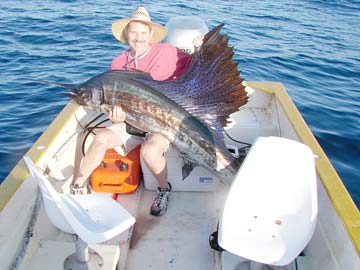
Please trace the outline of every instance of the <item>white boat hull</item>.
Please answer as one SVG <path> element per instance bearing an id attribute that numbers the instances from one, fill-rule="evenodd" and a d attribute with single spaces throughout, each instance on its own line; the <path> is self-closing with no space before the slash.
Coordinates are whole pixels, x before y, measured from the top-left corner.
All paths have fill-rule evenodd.
<path id="1" fill-rule="evenodd" d="M 227 130 L 228 134 L 237 140 L 251 143 L 260 136 L 275 136 L 287 138 L 304 143 L 319 157 L 316 161 L 318 197 L 318 220 L 314 235 L 304 252 L 305 256 L 299 257 L 297 261 L 298 269 L 339 269 L 354 270 L 360 269 L 359 251 L 360 247 L 360 215 L 338 176 L 281 84 L 246 82 L 251 96 L 247 105 L 231 116 L 237 124 Z M 208 244 L 208 236 L 216 229 L 228 187 L 222 184 L 205 192 L 185 191 L 173 192 L 167 213 L 162 217 L 152 217 L 149 213 L 149 208 L 155 193 L 142 187 L 133 194 L 120 196 L 118 200 L 137 220 L 134 229 L 120 235 L 105 244 L 119 247 L 120 253 L 118 262 L 107 262 L 112 270 L 117 263 L 119 269 L 194 269 L 198 270 L 212 269 L 235 270 L 239 262 L 211 249 Z M 49 222 L 38 194 L 37 185 L 29 175 L 22 160 L 16 166 L 0 187 L 0 260 L 4 269 L 56 269 L 65 253 L 71 249 L 72 237 L 58 230 Z M 67 193 L 71 179 L 76 144 L 80 128 L 76 119 L 85 124 L 96 115 L 70 102 L 26 154 L 44 171 L 50 171 L 49 177 L 59 192 Z M 226 137 L 226 144 L 236 144 Z M 52 268 L 46 268 L 49 261 L 53 263 Z M 48 260 L 57 254 L 57 259 Z"/>

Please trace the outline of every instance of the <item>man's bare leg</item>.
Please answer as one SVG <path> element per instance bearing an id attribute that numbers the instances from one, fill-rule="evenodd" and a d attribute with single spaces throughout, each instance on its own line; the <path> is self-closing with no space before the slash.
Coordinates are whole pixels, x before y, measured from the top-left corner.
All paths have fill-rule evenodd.
<path id="1" fill-rule="evenodd" d="M 162 135 L 158 133 L 151 133 L 146 139 L 141 148 L 141 155 L 143 160 L 156 179 L 158 184 L 158 187 L 163 188 L 168 188 L 167 175 L 167 171 L 166 160 L 164 156 L 164 153 L 169 143 L 167 139 Z"/>
<path id="2" fill-rule="evenodd" d="M 157 194 L 154 201 L 151 206 L 150 210 L 150 214 L 157 216 L 163 215 L 166 212 L 171 190 L 171 184 L 167 180 L 167 171 L 166 160 L 164 156 L 164 153 L 169 144 L 168 140 L 160 134 L 156 133 L 153 133 L 148 136 L 146 141 L 143 144 L 141 150 L 141 155 L 143 160 L 155 177 L 157 181 L 158 185 Z"/>
<path id="3" fill-rule="evenodd" d="M 83 187 L 88 178 L 91 174 L 101 163 L 105 155 L 107 149 L 117 147 L 123 145 L 123 142 L 119 135 L 113 131 L 108 129 L 103 129 L 95 136 L 94 140 L 91 144 L 85 156 L 78 172 L 74 170 L 74 176 L 73 185 L 77 184 L 79 187 Z"/>

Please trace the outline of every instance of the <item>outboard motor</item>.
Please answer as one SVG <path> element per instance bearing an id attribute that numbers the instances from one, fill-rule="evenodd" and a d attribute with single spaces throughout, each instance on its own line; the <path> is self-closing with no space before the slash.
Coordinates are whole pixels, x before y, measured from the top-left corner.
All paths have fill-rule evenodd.
<path id="1" fill-rule="evenodd" d="M 190 54 L 194 52 L 194 47 L 192 42 L 195 37 L 206 34 L 209 31 L 207 26 L 203 20 L 197 17 L 193 16 L 177 16 L 171 18 L 166 25 L 167 31 L 168 33 L 165 42 L 173 45 L 177 47 L 185 52 Z"/>

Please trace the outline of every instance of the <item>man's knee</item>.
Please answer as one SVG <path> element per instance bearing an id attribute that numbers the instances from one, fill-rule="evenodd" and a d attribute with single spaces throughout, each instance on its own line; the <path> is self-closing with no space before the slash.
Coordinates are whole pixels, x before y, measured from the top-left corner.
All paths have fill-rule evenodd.
<path id="1" fill-rule="evenodd" d="M 167 147 L 167 141 L 162 138 L 158 136 L 153 136 L 149 138 L 143 143 L 143 144 L 141 148 L 141 153 L 140 151 L 141 156 L 145 161 L 152 162 L 157 162 L 155 161 L 162 157 Z"/>
<path id="2" fill-rule="evenodd" d="M 118 140 L 118 138 L 114 138 L 114 137 L 111 131 L 105 130 L 101 130 L 103 131 L 98 132 L 95 137 L 93 143 L 99 147 L 107 149 L 110 148 L 112 148 L 114 144 L 118 144 L 113 140 Z"/>
<path id="3" fill-rule="evenodd" d="M 156 160 L 157 157 L 159 157 L 160 153 L 156 146 L 152 144 L 147 143 L 145 142 L 141 147 L 140 154 L 142 158 L 142 159 L 146 161 L 146 163 Z"/>

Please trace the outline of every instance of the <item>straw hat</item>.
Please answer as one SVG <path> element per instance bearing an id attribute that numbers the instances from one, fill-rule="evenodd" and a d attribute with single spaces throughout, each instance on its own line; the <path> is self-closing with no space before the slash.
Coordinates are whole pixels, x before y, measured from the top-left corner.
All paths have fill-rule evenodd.
<path id="1" fill-rule="evenodd" d="M 130 18 L 122 19 L 113 22 L 112 27 L 112 32 L 116 39 L 126 44 L 128 43 L 124 30 L 129 23 L 133 21 L 143 22 L 149 25 L 150 25 L 151 28 L 153 32 L 151 39 L 151 43 L 156 43 L 164 39 L 166 35 L 167 31 L 165 27 L 157 23 L 151 22 L 151 19 L 149 14 L 145 8 L 141 6 L 136 8 L 135 9 Z"/>

